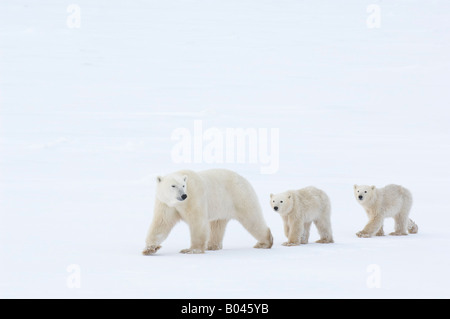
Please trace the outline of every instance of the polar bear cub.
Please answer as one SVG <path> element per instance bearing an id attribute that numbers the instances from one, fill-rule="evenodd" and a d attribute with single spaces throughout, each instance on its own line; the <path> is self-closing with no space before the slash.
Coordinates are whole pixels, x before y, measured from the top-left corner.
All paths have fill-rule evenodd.
<path id="1" fill-rule="evenodd" d="M 310 186 L 305 188 L 297 190 L 292 190 L 277 194 L 270 194 L 270 203 L 275 212 L 279 213 L 284 223 L 284 231 L 288 241 L 283 243 L 284 246 L 293 246 L 301 244 L 308 244 L 311 223 L 314 222 L 319 232 L 320 238 L 316 243 L 333 243 L 331 224 L 330 217 L 331 211 L 331 207 L 329 198 L 325 192 L 315 187 Z"/>
<path id="2" fill-rule="evenodd" d="M 360 237 L 384 236 L 383 225 L 384 219 L 388 217 L 393 217 L 395 222 L 395 231 L 389 235 L 407 235 L 407 233 L 418 233 L 418 227 L 409 217 L 410 209 L 412 205 L 412 196 L 409 190 L 399 185 L 390 184 L 382 188 L 376 188 L 375 186 L 361 185 L 354 185 L 354 194 L 357 201 L 365 210 L 369 219 L 368 224 L 360 231 L 355 234 Z"/>
<path id="3" fill-rule="evenodd" d="M 254 248 L 272 248 L 273 238 L 270 230 L 265 223 L 257 195 L 249 182 L 241 176 L 232 171 L 223 169 L 211 169 L 198 172 L 183 170 L 161 177 L 157 177 L 157 186 L 153 220 L 147 233 L 146 244 L 143 254 L 148 255 L 153 254 L 161 248 L 161 243 L 166 239 L 174 225 L 181 220 L 185 221 L 189 227 L 191 239 L 191 247 L 180 251 L 182 253 L 204 253 L 205 249 L 212 250 L 221 249 L 226 226 L 230 219 L 235 219 L 240 222 L 249 233 L 258 241 Z"/>

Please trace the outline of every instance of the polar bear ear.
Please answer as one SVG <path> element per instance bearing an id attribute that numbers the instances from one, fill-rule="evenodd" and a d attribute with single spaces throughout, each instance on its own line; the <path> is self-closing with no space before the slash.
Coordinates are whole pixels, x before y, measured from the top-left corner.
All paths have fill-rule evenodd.
<path id="1" fill-rule="evenodd" d="M 374 184 L 373 186 L 372 184 L 371 189 L 374 190 L 375 188 Z"/>
<path id="2" fill-rule="evenodd" d="M 159 183 L 162 181 L 162 177 L 161 176 L 157 176 L 156 180 L 158 184 Z"/>
<path id="3" fill-rule="evenodd" d="M 186 182 L 188 178 L 188 176 L 186 175 L 183 176 L 183 181 Z"/>
<path id="4" fill-rule="evenodd" d="M 357 184 L 354 184 L 354 189 L 358 188 L 357 187 Z"/>
<path id="5" fill-rule="evenodd" d="M 270 193 L 270 198 L 272 198 L 274 194 L 272 193 Z"/>

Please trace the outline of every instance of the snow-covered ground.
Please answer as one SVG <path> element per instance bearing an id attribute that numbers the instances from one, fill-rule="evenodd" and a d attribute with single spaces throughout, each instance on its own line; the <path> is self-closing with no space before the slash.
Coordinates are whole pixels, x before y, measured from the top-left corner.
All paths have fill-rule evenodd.
<path id="1" fill-rule="evenodd" d="M 0 257 L 0 298 L 431 298 L 449 298 L 450 270 L 449 194 L 450 170 L 450 2 L 445 0 L 341 1 L 236 1 L 109 1 L 4 0 L 0 1 Z M 152 216 L 156 177 L 182 168 L 198 170 L 222 166 L 237 171 L 251 182 L 258 193 L 266 220 L 275 236 L 272 250 L 253 250 L 254 240 L 236 221 L 228 224 L 223 250 L 197 255 L 181 255 L 178 251 L 189 246 L 188 226 L 178 223 L 157 255 L 146 257 L 140 255 Z M 331 198 L 335 244 L 323 245 L 314 243 L 318 236 L 314 228 L 308 245 L 285 247 L 281 218 L 269 208 L 269 194 L 313 184 L 325 190 Z M 352 188 L 354 183 L 382 186 L 393 182 L 409 188 L 415 197 L 411 216 L 420 227 L 417 235 L 364 239 L 354 236 L 367 222 L 363 209 L 354 201 Z M 216 163 L 208 152 L 208 132 L 225 139 L 229 129 L 259 132 L 256 161 L 245 160 Z M 180 163 L 176 153 L 178 131 L 192 134 L 191 154 L 183 153 L 191 163 Z M 270 152 L 274 173 L 261 174 Z M 264 138 L 264 132 L 279 132 L 279 138 Z M 393 221 L 387 220 L 384 231 L 393 231 Z M 224 145 L 217 149 L 226 155 L 231 151 Z"/>

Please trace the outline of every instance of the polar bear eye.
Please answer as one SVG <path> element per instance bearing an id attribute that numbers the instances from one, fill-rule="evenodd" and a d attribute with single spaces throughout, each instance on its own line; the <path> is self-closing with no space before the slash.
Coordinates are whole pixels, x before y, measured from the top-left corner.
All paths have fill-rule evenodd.
<path id="1" fill-rule="evenodd" d="M 181 186 L 184 188 L 185 188 L 185 185 Z"/>
<path id="2" fill-rule="evenodd" d="M 364 192 L 367 193 L 367 191 Z"/>
<path id="3" fill-rule="evenodd" d="M 283 203 L 283 201 L 280 201 L 280 203 Z"/>
<path id="4" fill-rule="evenodd" d="M 175 185 L 170 186 L 173 188 L 175 188 Z"/>

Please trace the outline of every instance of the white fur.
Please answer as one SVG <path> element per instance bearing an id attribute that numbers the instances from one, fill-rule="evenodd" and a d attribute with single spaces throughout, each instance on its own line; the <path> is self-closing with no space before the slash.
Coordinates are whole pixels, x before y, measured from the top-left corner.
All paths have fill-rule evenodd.
<path id="1" fill-rule="evenodd" d="M 333 243 L 330 217 L 331 211 L 331 207 L 329 199 L 324 191 L 311 186 L 298 190 L 292 190 L 277 194 L 270 194 L 270 203 L 273 209 L 283 218 L 285 235 L 289 240 L 282 245 L 291 246 L 308 243 L 310 228 L 312 221 L 316 226 L 320 236 L 318 243 Z"/>
<path id="2" fill-rule="evenodd" d="M 362 205 L 366 212 L 369 219 L 368 223 L 364 228 L 356 234 L 359 237 L 384 236 L 383 225 L 384 219 L 388 217 L 393 217 L 395 222 L 395 231 L 389 235 L 407 235 L 407 233 L 417 233 L 419 227 L 408 217 L 412 203 L 412 196 L 409 190 L 399 185 L 390 184 L 382 188 L 376 188 L 375 186 L 361 185 L 354 185 L 354 194 L 358 203 Z"/>
<path id="3" fill-rule="evenodd" d="M 273 240 L 270 230 L 265 223 L 257 195 L 248 181 L 236 173 L 228 170 L 220 169 L 212 169 L 198 172 L 187 170 L 179 171 L 157 179 L 157 186 L 154 216 L 147 235 L 145 248 L 143 254 L 147 255 L 155 253 L 161 246 L 160 245 L 167 237 L 171 229 L 179 220 L 183 220 L 189 225 L 191 237 L 191 245 L 189 249 L 183 249 L 181 253 L 203 253 L 205 249 L 212 250 L 222 249 L 222 242 L 227 222 L 231 219 L 237 219 L 258 241 L 254 248 L 271 248 Z M 183 195 L 187 196 L 183 201 Z"/>

